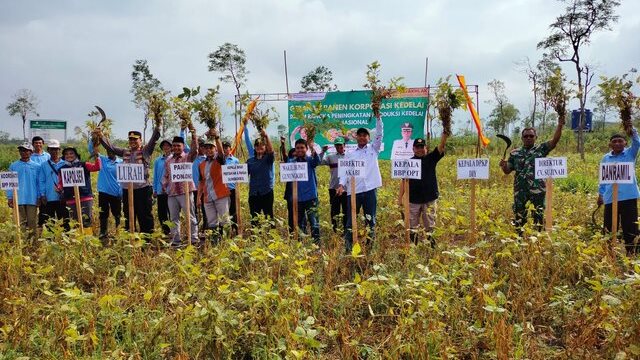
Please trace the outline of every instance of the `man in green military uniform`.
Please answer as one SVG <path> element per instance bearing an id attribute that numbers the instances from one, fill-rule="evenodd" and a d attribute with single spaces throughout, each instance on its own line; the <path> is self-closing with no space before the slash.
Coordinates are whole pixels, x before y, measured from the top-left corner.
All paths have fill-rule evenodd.
<path id="1" fill-rule="evenodd" d="M 543 179 L 535 179 L 535 159 L 541 157 L 545 157 L 555 148 L 561 137 L 564 120 L 558 122 L 553 137 L 550 141 L 536 145 L 537 136 L 535 128 L 524 128 L 521 133 L 523 146 L 511 151 L 509 160 L 501 159 L 500 166 L 504 173 L 508 174 L 515 170 L 514 185 L 514 200 L 513 209 L 515 218 L 514 225 L 520 230 L 527 220 L 527 210 L 526 206 L 529 201 L 535 208 L 534 215 L 534 223 L 539 226 L 542 224 L 545 205 L 545 183 Z"/>

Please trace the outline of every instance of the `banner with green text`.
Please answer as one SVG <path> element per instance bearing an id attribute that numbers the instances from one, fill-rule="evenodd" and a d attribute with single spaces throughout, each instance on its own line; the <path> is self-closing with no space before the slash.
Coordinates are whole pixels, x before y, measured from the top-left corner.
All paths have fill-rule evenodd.
<path id="1" fill-rule="evenodd" d="M 318 152 L 322 145 L 330 145 L 340 136 L 347 137 L 346 147 L 348 151 L 356 146 L 355 137 L 357 129 L 361 127 L 369 129 L 372 141 L 375 136 L 375 121 L 371 107 L 371 91 L 350 91 L 346 92 L 308 93 L 291 94 L 288 103 L 288 124 L 290 141 L 292 145 L 298 138 L 306 138 L 305 130 L 301 127 L 302 122 L 294 117 L 294 108 L 303 107 L 308 103 L 313 103 L 321 102 L 332 122 L 339 122 L 343 124 L 344 129 L 335 127 L 316 134 L 314 140 Z M 379 159 L 404 158 L 410 158 L 413 154 L 412 147 L 414 138 L 424 137 L 424 124 L 428 101 L 428 88 L 409 88 L 403 93 L 394 95 L 390 98 L 382 101 L 381 106 L 381 118 L 383 122 L 383 143 Z M 332 145 L 329 150 L 334 150 Z M 309 114 L 308 110 L 305 115 Z"/>

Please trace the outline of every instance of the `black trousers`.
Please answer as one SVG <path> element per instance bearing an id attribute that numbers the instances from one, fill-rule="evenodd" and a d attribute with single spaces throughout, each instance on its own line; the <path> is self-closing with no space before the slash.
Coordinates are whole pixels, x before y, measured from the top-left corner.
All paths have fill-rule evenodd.
<path id="1" fill-rule="evenodd" d="M 231 219 L 231 225 L 233 230 L 237 235 L 238 229 L 237 219 L 236 200 L 236 189 L 230 189 L 230 201 L 229 212 Z"/>
<path id="2" fill-rule="evenodd" d="M 628 199 L 630 200 L 618 201 L 618 223 L 622 231 L 626 249 L 629 255 L 638 251 L 638 247 L 634 243 L 635 239 L 639 234 L 637 221 L 638 216 L 637 199 Z M 612 226 L 612 204 L 606 204 L 604 211 L 604 227 L 606 232 L 611 232 Z"/>
<path id="3" fill-rule="evenodd" d="M 200 229 L 204 229 L 208 227 L 208 222 L 204 206 L 205 201 L 204 200 L 204 194 L 202 194 L 201 204 L 200 208 L 194 205 L 194 208 L 197 222 L 199 230 Z M 192 194 L 192 201 L 196 201 L 197 197 L 197 191 L 193 191 Z"/>
<path id="4" fill-rule="evenodd" d="M 265 194 L 249 196 L 249 204 L 250 212 L 252 219 L 252 224 L 253 226 L 257 225 L 256 221 L 256 217 L 261 211 L 265 216 L 273 218 L 273 211 L 274 195 L 273 190 Z"/>
<path id="5" fill-rule="evenodd" d="M 115 225 L 117 229 L 119 227 L 122 210 L 122 198 L 119 196 L 114 196 L 103 192 L 99 192 L 98 197 L 99 212 L 100 230 L 100 236 L 106 236 L 108 229 L 108 224 L 109 214 L 111 213 L 115 220 Z"/>
<path id="6" fill-rule="evenodd" d="M 332 226 L 335 233 L 338 227 L 338 219 L 335 217 L 341 214 L 342 216 L 342 226 L 343 232 L 346 228 L 347 216 L 347 204 L 349 200 L 345 191 L 341 196 L 337 196 L 337 191 L 334 189 L 329 189 L 330 203 L 330 210 Z"/>
<path id="7" fill-rule="evenodd" d="M 39 225 L 41 226 L 50 219 L 64 219 L 64 226 L 65 230 L 69 231 L 69 213 L 68 209 L 63 201 L 49 201 L 45 204 L 40 206 L 39 219 Z"/>
<path id="8" fill-rule="evenodd" d="M 138 224 L 140 232 L 149 234 L 153 232 L 154 228 L 154 219 L 152 213 L 152 186 L 147 186 L 145 187 L 133 190 L 133 203 L 135 218 Z M 122 198 L 124 207 L 125 227 L 128 231 L 129 223 L 129 212 L 128 189 L 123 189 L 123 194 Z"/>
<path id="9" fill-rule="evenodd" d="M 158 218 L 161 224 L 162 230 L 165 235 L 169 235 L 170 231 L 169 225 L 165 224 L 169 219 L 168 194 L 157 194 L 157 212 Z"/>

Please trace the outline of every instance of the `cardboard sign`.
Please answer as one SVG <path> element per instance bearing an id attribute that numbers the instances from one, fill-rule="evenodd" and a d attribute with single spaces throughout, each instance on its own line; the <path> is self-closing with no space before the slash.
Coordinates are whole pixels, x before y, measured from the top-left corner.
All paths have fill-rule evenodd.
<path id="1" fill-rule="evenodd" d="M 8 171 L 10 172 L 0 172 L 0 190 L 9 190 L 18 189 L 18 173 L 16 172 L 12 172 Z"/>
<path id="2" fill-rule="evenodd" d="M 249 181 L 248 168 L 248 164 L 232 164 L 228 165 L 222 165 L 222 173 L 223 183 L 227 184 L 234 183 L 248 183 Z"/>
<path id="3" fill-rule="evenodd" d="M 549 157 L 547 158 L 535 158 L 535 179 L 558 178 L 567 178 L 567 157 Z"/>
<path id="4" fill-rule="evenodd" d="M 421 179 L 421 167 L 422 161 L 419 159 L 392 159 L 391 162 L 391 178 L 408 179 Z"/>
<path id="5" fill-rule="evenodd" d="M 172 183 L 193 181 L 193 171 L 192 169 L 193 163 L 189 162 L 182 163 L 172 163 L 170 167 L 170 178 Z"/>
<path id="6" fill-rule="evenodd" d="M 367 165 L 367 161 L 363 160 L 353 159 L 338 159 L 338 174 L 340 178 L 352 176 L 356 178 L 364 177 Z"/>
<path id="7" fill-rule="evenodd" d="M 485 158 L 478 158 L 474 159 L 457 159 L 457 180 L 466 179 L 489 179 L 489 159 Z"/>
<path id="8" fill-rule="evenodd" d="M 63 187 L 85 186 L 85 176 L 83 168 L 76 167 L 74 168 L 64 168 L 60 169 L 61 179 L 62 177 L 62 183 Z"/>
<path id="9" fill-rule="evenodd" d="M 304 181 L 308 181 L 308 166 L 307 162 L 294 162 L 292 163 L 284 163 L 280 164 L 280 178 L 281 182 Z"/>
<path id="10" fill-rule="evenodd" d="M 116 168 L 117 178 L 117 182 L 128 183 L 144 183 L 146 182 L 144 174 L 144 164 L 139 164 L 119 163 Z"/>
<path id="11" fill-rule="evenodd" d="M 634 170 L 634 162 L 618 162 L 616 163 L 601 163 L 599 167 L 599 174 L 600 184 L 629 184 L 633 183 L 635 175 Z"/>

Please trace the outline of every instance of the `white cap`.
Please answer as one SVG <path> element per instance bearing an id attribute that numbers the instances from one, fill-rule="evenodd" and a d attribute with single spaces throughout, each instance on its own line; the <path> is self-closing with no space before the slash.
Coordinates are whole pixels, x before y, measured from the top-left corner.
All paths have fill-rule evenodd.
<path id="1" fill-rule="evenodd" d="M 47 147 L 50 148 L 60 148 L 60 142 L 58 140 L 54 139 L 50 139 L 48 144 Z"/>

